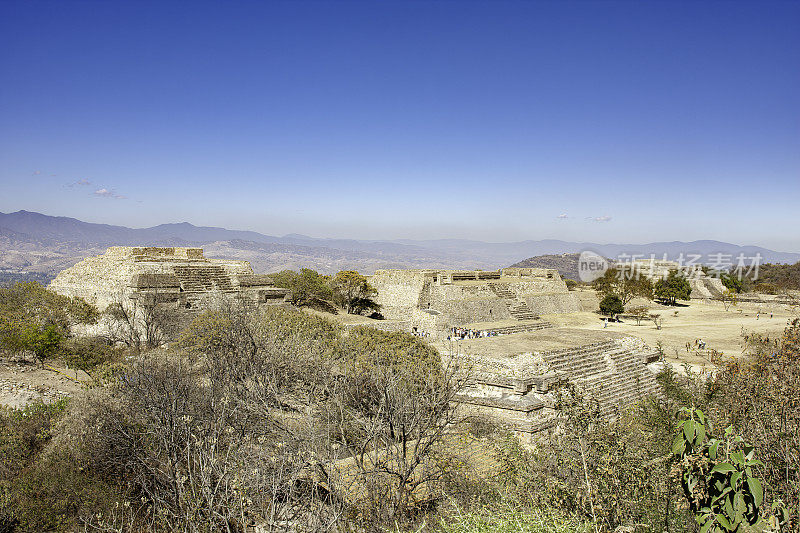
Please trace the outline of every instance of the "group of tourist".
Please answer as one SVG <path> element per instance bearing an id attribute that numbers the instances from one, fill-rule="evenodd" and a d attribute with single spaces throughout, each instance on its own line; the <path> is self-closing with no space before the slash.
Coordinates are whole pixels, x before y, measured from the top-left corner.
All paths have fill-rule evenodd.
<path id="1" fill-rule="evenodd" d="M 469 328 L 453 327 L 450 334 L 447 338 L 447 340 L 457 340 L 481 338 L 498 336 L 497 332 L 489 330 L 474 330 Z"/>
<path id="2" fill-rule="evenodd" d="M 688 352 L 693 348 L 691 347 L 698 348 L 704 350 L 706 346 L 706 342 L 701 339 L 695 339 L 694 343 L 692 344 L 691 342 L 687 342 L 685 346 L 686 347 L 686 351 Z"/>

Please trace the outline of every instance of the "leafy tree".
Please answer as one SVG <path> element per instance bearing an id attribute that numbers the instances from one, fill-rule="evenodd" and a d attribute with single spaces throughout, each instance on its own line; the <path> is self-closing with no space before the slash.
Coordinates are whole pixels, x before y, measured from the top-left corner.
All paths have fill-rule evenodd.
<path id="1" fill-rule="evenodd" d="M 96 322 L 98 317 L 97 310 L 81 298 L 71 298 L 51 292 L 36 282 L 16 283 L 12 288 L 0 289 L 0 348 L 15 352 L 32 351 L 40 362 L 52 357 L 59 352 L 63 340 L 70 336 L 70 327 L 75 324 Z"/>
<path id="2" fill-rule="evenodd" d="M 743 290 L 743 280 L 739 276 L 735 276 L 728 273 L 723 273 L 719 276 L 722 283 L 726 288 L 735 293 L 741 293 Z"/>
<path id="3" fill-rule="evenodd" d="M 666 279 L 660 279 L 655 284 L 655 294 L 656 298 L 671 305 L 675 305 L 676 300 L 689 300 L 692 289 L 687 279 L 675 270 L 671 270 Z"/>
<path id="4" fill-rule="evenodd" d="M 333 279 L 331 283 L 335 301 L 345 309 L 347 313 L 358 314 L 368 310 L 379 310 L 380 306 L 372 298 L 377 294 L 377 290 L 368 283 L 366 277 L 359 274 L 358 272 L 349 270 L 350 271 L 340 271 Z"/>
<path id="5" fill-rule="evenodd" d="M 760 469 L 766 486 L 771 491 L 765 497 L 773 502 L 778 499 L 784 501 L 792 514 L 792 521 L 797 532 L 800 506 L 800 320 L 794 320 L 780 337 L 749 334 L 745 336 L 745 356 L 732 357 L 723 361 L 718 372 L 708 386 L 717 418 L 735 426 L 745 439 L 759 450 L 759 455 L 764 464 Z"/>
<path id="6" fill-rule="evenodd" d="M 104 339 L 84 337 L 80 338 L 69 339 L 63 344 L 61 356 L 65 364 L 70 368 L 76 370 L 76 380 L 78 370 L 84 371 L 88 374 L 94 369 L 99 366 L 110 361 L 114 356 L 114 350 Z"/>
<path id="7" fill-rule="evenodd" d="M 331 300 L 333 297 L 333 292 L 329 284 L 331 277 L 322 275 L 312 269 L 302 268 L 299 273 L 289 270 L 285 270 L 271 276 L 276 286 L 289 289 L 291 292 L 291 299 L 292 303 L 299 306 L 308 305 L 317 300 Z"/>
<path id="8" fill-rule="evenodd" d="M 616 268 L 608 269 L 600 278 L 596 279 L 593 283 L 594 288 L 602 295 L 617 295 L 625 306 L 628 303 L 635 297 L 641 297 L 649 300 L 653 300 L 653 284 L 647 277 L 640 275 L 640 272 L 631 266 L 620 265 Z"/>
<path id="9" fill-rule="evenodd" d="M 620 297 L 615 294 L 607 294 L 601 301 L 599 305 L 601 313 L 605 315 L 610 316 L 623 313 L 624 311 L 624 306 Z"/>

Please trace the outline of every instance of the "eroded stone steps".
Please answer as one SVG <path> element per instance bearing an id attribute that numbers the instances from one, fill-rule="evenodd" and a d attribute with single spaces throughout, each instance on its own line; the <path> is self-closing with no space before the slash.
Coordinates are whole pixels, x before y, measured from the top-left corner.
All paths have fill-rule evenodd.
<path id="1" fill-rule="evenodd" d="M 533 324 L 522 324 L 518 325 L 494 328 L 490 328 L 491 331 L 500 334 L 510 334 L 534 331 L 555 327 L 551 323 L 544 321 L 540 321 Z"/>
<path id="2" fill-rule="evenodd" d="M 612 340 L 577 349 L 569 349 L 553 352 L 546 358 L 554 370 L 564 373 L 568 379 L 583 389 L 591 397 L 598 400 L 602 416 L 610 416 L 620 409 L 631 405 L 647 394 L 657 392 L 658 385 L 654 377 L 645 367 L 645 356 L 631 349 L 617 345 Z"/>
<path id="3" fill-rule="evenodd" d="M 186 292 L 203 292 L 213 290 L 229 291 L 234 289 L 232 281 L 223 268 L 216 266 L 175 266 L 174 271 L 180 282 L 182 289 Z"/>

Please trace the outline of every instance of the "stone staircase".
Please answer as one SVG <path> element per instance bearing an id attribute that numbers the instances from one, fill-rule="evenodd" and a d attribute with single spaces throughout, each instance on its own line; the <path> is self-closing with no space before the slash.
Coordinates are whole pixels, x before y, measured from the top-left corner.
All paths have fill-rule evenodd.
<path id="1" fill-rule="evenodd" d="M 498 296 L 504 299 L 511 300 L 515 300 L 516 296 L 513 292 L 508 289 L 506 285 L 497 283 L 488 283 L 491 290 Z"/>
<path id="2" fill-rule="evenodd" d="M 223 291 L 235 291 L 230 278 L 222 267 L 214 265 L 175 265 L 174 271 L 179 280 L 182 292 L 204 292 L 216 290 Z"/>
<path id="3" fill-rule="evenodd" d="M 534 313 L 528 306 L 526 302 L 522 301 L 517 301 L 508 306 L 510 314 L 516 319 L 519 320 L 529 320 L 538 318 L 538 314 Z"/>
<path id="4" fill-rule="evenodd" d="M 496 295 L 504 300 L 511 316 L 517 320 L 528 320 L 537 319 L 538 315 L 532 311 L 524 300 L 519 300 L 515 294 L 508 289 L 506 285 L 499 283 L 489 283 L 488 285 L 492 291 Z"/>
<path id="5" fill-rule="evenodd" d="M 551 328 L 555 327 L 550 322 L 542 320 L 535 323 L 522 324 L 510 326 L 491 328 L 491 331 L 500 334 L 510 334 L 534 331 Z"/>
<path id="6" fill-rule="evenodd" d="M 549 365 L 551 371 L 559 372 L 572 382 L 582 388 L 587 397 L 598 400 L 602 416 L 612 416 L 619 410 L 632 404 L 642 397 L 658 390 L 658 386 L 654 376 L 647 368 L 645 364 L 647 357 L 612 341 L 605 341 L 579 347 L 549 352 L 542 356 Z"/>

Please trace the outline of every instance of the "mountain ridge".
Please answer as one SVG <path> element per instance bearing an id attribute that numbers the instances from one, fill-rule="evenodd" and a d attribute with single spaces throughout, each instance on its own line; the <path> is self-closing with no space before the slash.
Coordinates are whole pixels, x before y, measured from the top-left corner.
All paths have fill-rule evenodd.
<path id="1" fill-rule="evenodd" d="M 372 240 L 317 238 L 294 233 L 279 237 L 248 230 L 234 230 L 210 226 L 196 226 L 188 222 L 166 223 L 146 228 L 139 228 L 87 222 L 69 217 L 58 217 L 30 211 L 18 211 L 14 213 L 0 213 L 0 268 L 62 268 L 107 246 L 124 245 L 203 246 L 209 257 L 248 259 L 259 272 L 304 266 L 329 273 L 342 269 L 354 269 L 369 273 L 379 268 L 419 268 L 494 269 L 518 263 L 534 256 L 572 254 L 587 250 L 612 258 L 635 254 L 676 259 L 682 254 L 701 254 L 705 259 L 716 253 L 730 255 L 734 261 L 738 253 L 748 257 L 761 254 L 762 262 L 793 263 L 800 261 L 800 253 L 776 251 L 753 245 L 743 246 L 716 240 L 670 241 L 636 244 L 573 242 L 556 239 L 528 240 L 512 242 L 488 242 L 466 239 L 437 239 L 425 240 L 403 239 Z"/>

